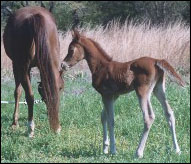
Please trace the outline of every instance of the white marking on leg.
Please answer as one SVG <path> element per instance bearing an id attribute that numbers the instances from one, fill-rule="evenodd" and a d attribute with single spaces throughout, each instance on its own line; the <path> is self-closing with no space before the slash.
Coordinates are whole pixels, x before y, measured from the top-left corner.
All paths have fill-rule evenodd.
<path id="1" fill-rule="evenodd" d="M 155 114 L 154 114 L 150 100 L 151 96 L 151 94 L 156 83 L 157 82 L 153 82 L 153 83 L 150 87 L 147 94 L 148 95 L 142 96 L 139 97 L 139 102 L 141 109 L 143 113 L 144 124 L 144 128 L 142 136 L 137 150 L 136 155 L 139 157 L 137 158 L 142 158 L 143 156 L 144 151 L 146 143 L 149 133 L 151 127 L 153 123 L 155 118 Z"/>
<path id="2" fill-rule="evenodd" d="M 173 110 L 171 109 L 168 103 L 169 102 L 166 102 L 167 112 L 165 114 L 168 121 L 169 126 L 172 134 L 173 140 L 174 149 L 175 149 L 177 154 L 181 154 L 181 153 L 177 140 L 175 126 L 175 119 Z"/>
<path id="3" fill-rule="evenodd" d="M 111 98 L 105 97 L 107 98 L 103 98 L 103 100 L 105 108 L 107 115 L 107 121 L 109 130 L 110 142 L 110 153 L 112 154 L 116 154 L 115 138 L 114 131 L 114 112 L 113 105 L 114 101 L 113 98 Z"/>
<path id="4" fill-rule="evenodd" d="M 30 138 L 34 137 L 34 133 L 35 125 L 33 119 L 32 121 L 28 121 L 28 128 L 29 138 Z"/>
<path id="5" fill-rule="evenodd" d="M 142 158 L 143 156 L 145 146 L 148 136 L 151 126 L 153 122 L 153 119 L 152 121 L 148 113 L 147 100 L 146 98 L 142 99 L 144 98 L 140 98 L 139 103 L 140 101 L 140 106 L 142 110 L 143 114 L 144 124 L 144 128 L 142 136 L 137 150 L 137 154 L 138 158 Z"/>
<path id="6" fill-rule="evenodd" d="M 107 131 L 107 117 L 106 112 L 103 108 L 103 110 L 101 114 L 101 120 L 103 128 L 103 150 L 104 154 L 108 154 L 109 145 L 109 141 Z"/>
<path id="7" fill-rule="evenodd" d="M 165 113 L 166 118 L 167 120 L 172 134 L 173 142 L 174 147 L 177 154 L 181 154 L 181 153 L 177 140 L 175 128 L 175 120 L 174 113 L 169 104 L 168 105 L 168 101 L 166 99 L 165 93 L 165 89 L 164 80 L 163 83 L 160 83 L 157 85 L 154 94 L 155 92 L 155 95 L 161 104 Z"/>
<path id="8" fill-rule="evenodd" d="M 114 129 L 114 112 L 113 105 L 113 101 L 112 99 L 107 102 L 108 104 L 106 111 L 107 111 L 107 122 L 109 130 L 110 142 L 110 153 L 112 154 L 116 154 L 115 138 Z"/>
<path id="9" fill-rule="evenodd" d="M 56 131 L 57 134 L 60 134 L 61 130 L 61 126 L 59 126 L 59 127 Z"/>

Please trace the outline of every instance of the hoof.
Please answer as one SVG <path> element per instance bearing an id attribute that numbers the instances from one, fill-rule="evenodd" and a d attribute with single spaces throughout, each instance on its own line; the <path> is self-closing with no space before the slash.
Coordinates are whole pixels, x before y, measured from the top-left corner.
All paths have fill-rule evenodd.
<path id="1" fill-rule="evenodd" d="M 141 152 L 136 152 L 136 158 L 140 158 L 139 159 L 143 158 L 143 153 Z"/>
<path id="2" fill-rule="evenodd" d="M 34 132 L 32 132 L 27 136 L 30 138 L 34 138 Z"/>
<path id="3" fill-rule="evenodd" d="M 104 154 L 108 154 L 109 153 L 108 149 L 104 149 L 103 152 Z"/>
<path id="4" fill-rule="evenodd" d="M 61 126 L 59 126 L 59 127 L 56 131 L 55 130 L 56 134 L 60 134 L 61 130 Z"/>
<path id="5" fill-rule="evenodd" d="M 176 154 L 180 155 L 181 153 L 180 149 L 176 149 Z"/>

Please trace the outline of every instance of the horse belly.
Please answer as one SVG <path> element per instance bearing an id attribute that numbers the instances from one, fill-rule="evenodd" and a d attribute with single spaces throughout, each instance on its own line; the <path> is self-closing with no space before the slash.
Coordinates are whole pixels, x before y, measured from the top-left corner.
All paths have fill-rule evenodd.
<path id="1" fill-rule="evenodd" d="M 110 81 L 110 82 L 103 84 L 101 88 L 102 88 L 102 93 L 107 94 L 113 94 L 111 95 L 115 94 L 120 95 L 120 94 L 124 94 L 129 92 L 133 89 L 132 85 L 126 84 L 128 83 L 125 83 L 121 82 L 123 83 L 118 83 Z"/>

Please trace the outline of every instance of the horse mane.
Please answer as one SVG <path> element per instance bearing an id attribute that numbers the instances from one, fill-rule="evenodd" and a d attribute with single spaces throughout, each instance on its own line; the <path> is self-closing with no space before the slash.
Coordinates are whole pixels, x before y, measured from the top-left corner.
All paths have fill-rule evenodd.
<path id="1" fill-rule="evenodd" d="M 112 61 L 112 57 L 110 57 L 100 45 L 100 44 L 93 40 L 89 38 L 89 39 L 100 52 L 104 58 L 108 61 Z"/>

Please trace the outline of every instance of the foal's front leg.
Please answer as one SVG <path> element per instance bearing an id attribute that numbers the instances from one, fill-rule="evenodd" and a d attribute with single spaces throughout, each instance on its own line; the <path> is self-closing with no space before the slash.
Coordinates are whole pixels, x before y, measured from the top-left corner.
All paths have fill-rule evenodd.
<path id="1" fill-rule="evenodd" d="M 107 122 L 109 130 L 110 144 L 110 153 L 112 154 L 116 154 L 115 138 L 114 131 L 114 109 L 113 107 L 114 101 L 113 97 L 106 96 L 102 96 L 102 100 L 103 100 L 104 107 L 106 114 Z M 105 126 L 104 128 L 103 126 L 105 132 L 106 129 Z M 105 133 L 104 131 L 105 135 L 108 135 Z M 105 138 L 104 140 L 106 141 Z M 106 150 L 106 147 L 105 148 Z"/>
<path id="2" fill-rule="evenodd" d="M 104 154 L 108 154 L 109 142 L 109 140 L 107 132 L 107 114 L 105 109 L 103 109 L 101 115 L 101 120 L 103 128 L 103 150 Z"/>

